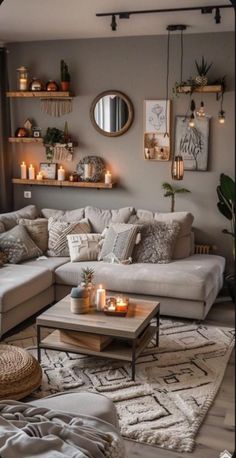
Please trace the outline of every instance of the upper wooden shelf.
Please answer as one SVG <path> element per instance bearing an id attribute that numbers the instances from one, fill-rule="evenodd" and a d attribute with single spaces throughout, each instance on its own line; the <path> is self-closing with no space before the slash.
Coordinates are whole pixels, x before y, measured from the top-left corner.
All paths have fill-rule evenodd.
<path id="1" fill-rule="evenodd" d="M 23 179 L 17 178 L 13 178 L 12 181 L 13 184 L 24 185 L 50 186 L 66 187 L 83 188 L 107 189 L 111 189 L 115 186 L 115 182 L 108 185 L 103 182 L 79 182 L 61 181 L 49 179 L 37 180 Z"/>
<path id="2" fill-rule="evenodd" d="M 223 92 L 223 86 L 221 85 L 211 85 L 195 87 L 194 90 L 191 86 L 185 85 L 187 86 L 180 86 L 177 88 L 177 92 L 180 93 L 190 93 L 191 91 L 197 93 L 195 92 L 202 93 L 215 93 L 217 94 Z"/>
<path id="3" fill-rule="evenodd" d="M 10 91 L 12 92 L 7 92 L 6 95 L 7 97 L 18 98 L 45 98 L 49 99 L 53 98 L 57 99 L 62 98 L 70 98 L 74 97 L 74 93 L 67 91 Z"/>
<path id="4" fill-rule="evenodd" d="M 9 143 L 43 143 L 43 138 L 39 137 L 9 137 L 8 139 Z"/>

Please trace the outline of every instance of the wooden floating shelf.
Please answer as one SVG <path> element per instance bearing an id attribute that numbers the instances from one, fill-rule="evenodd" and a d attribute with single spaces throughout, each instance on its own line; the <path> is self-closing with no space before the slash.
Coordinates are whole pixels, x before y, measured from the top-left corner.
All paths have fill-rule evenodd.
<path id="1" fill-rule="evenodd" d="M 48 179 L 38 180 L 23 179 L 17 178 L 13 178 L 12 181 L 13 184 L 22 185 L 50 186 L 80 188 L 85 188 L 106 189 L 112 189 L 115 185 L 115 183 L 107 184 L 103 182 L 79 182 L 61 181 Z"/>
<path id="2" fill-rule="evenodd" d="M 43 138 L 37 137 L 9 137 L 8 139 L 9 143 L 43 143 Z"/>
<path id="3" fill-rule="evenodd" d="M 192 91 L 192 92 L 199 93 L 219 93 L 223 92 L 223 86 L 221 85 L 211 85 L 195 87 L 194 90 L 191 86 L 185 85 L 187 86 L 180 86 L 177 88 L 177 92 L 180 93 L 188 93 Z"/>
<path id="4" fill-rule="evenodd" d="M 7 92 L 6 95 L 7 97 L 18 98 L 41 98 L 52 99 L 70 98 L 74 97 L 73 93 L 68 91 L 10 91 L 12 92 Z"/>

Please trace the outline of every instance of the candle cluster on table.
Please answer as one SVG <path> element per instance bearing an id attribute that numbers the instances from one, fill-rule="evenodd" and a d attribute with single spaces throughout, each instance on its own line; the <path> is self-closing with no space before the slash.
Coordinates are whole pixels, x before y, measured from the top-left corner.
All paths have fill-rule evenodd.
<path id="1" fill-rule="evenodd" d="M 117 296 L 119 297 L 111 297 L 107 298 L 106 303 L 106 308 L 105 306 L 104 311 L 106 314 L 110 314 L 119 316 L 125 316 L 128 311 L 129 299 L 130 298 L 125 297 L 121 297 Z"/>

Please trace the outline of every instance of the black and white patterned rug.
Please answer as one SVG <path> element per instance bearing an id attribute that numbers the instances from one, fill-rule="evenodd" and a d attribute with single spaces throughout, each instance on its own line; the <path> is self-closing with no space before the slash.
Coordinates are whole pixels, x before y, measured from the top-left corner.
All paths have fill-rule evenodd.
<path id="1" fill-rule="evenodd" d="M 116 406 L 120 422 L 121 431 L 124 438 L 181 452 L 192 451 L 194 445 L 196 433 L 213 401 L 224 376 L 225 371 L 234 343 L 234 333 L 232 329 L 188 322 L 184 322 L 169 320 L 161 320 L 160 337 L 160 346 L 157 350 L 152 343 L 142 356 L 138 359 L 136 369 L 136 382 L 131 381 L 131 369 L 129 364 L 95 357 L 90 357 L 49 350 L 42 351 L 42 366 L 44 374 L 41 388 L 35 393 L 35 397 L 43 397 L 54 393 L 72 389 L 84 391 L 88 390 L 103 394 L 113 400 Z M 35 330 L 32 326 L 19 335 L 14 336 L 9 343 L 24 346 L 34 345 L 35 339 Z M 36 355 L 36 350 L 32 347 L 31 352 Z"/>

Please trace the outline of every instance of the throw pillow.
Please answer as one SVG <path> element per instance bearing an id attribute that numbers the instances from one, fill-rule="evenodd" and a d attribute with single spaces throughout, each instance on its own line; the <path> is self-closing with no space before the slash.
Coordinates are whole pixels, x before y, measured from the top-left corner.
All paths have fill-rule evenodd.
<path id="1" fill-rule="evenodd" d="M 139 231 L 139 227 L 137 225 L 119 223 L 115 224 L 111 224 L 106 232 L 105 237 L 100 254 L 98 260 L 107 260 L 116 258 L 120 262 L 128 260 L 131 256 L 136 240 L 137 232 Z"/>
<path id="2" fill-rule="evenodd" d="M 90 229 L 90 225 L 87 219 L 84 219 L 80 221 L 70 222 L 72 223 L 58 221 L 53 218 L 49 218 L 48 223 L 49 238 L 48 241 L 48 250 L 47 252 L 48 256 L 64 257 L 69 256 L 69 249 L 67 239 L 67 235 L 72 234 L 87 233 L 91 232 Z"/>
<path id="3" fill-rule="evenodd" d="M 39 212 L 36 206 L 34 205 L 30 205 L 18 210 L 13 212 L 5 213 L 0 215 L 0 221 L 4 226 L 6 231 L 10 230 L 12 228 L 17 225 L 17 220 L 21 218 L 34 219 L 38 217 L 39 216 Z"/>
<path id="4" fill-rule="evenodd" d="M 26 219 L 19 219 L 18 224 L 24 226 L 26 229 L 28 233 L 37 246 L 41 249 L 43 253 L 47 251 L 48 243 L 48 220 L 44 218 L 39 218 L 34 220 Z"/>
<path id="5" fill-rule="evenodd" d="M 175 243 L 180 229 L 179 223 L 175 222 L 170 223 L 152 222 L 145 222 L 141 227 L 141 240 L 139 244 L 134 249 L 133 258 L 134 262 L 139 263 L 168 263 L 171 261 Z"/>
<path id="6" fill-rule="evenodd" d="M 1 268 L 4 264 L 8 263 L 8 259 L 5 253 L 1 251 L 0 252 L 0 266 Z"/>
<path id="7" fill-rule="evenodd" d="M 6 232 L 5 231 L 5 227 L 3 223 L 3 222 L 0 221 L 0 233 Z"/>
<path id="8" fill-rule="evenodd" d="M 68 235 L 67 238 L 69 247 L 69 251 L 71 262 L 84 261 L 90 261 L 97 260 L 101 248 L 101 244 L 103 240 L 102 236 L 99 234 L 90 233 L 88 234 L 76 234 Z"/>
<path id="9" fill-rule="evenodd" d="M 42 255 L 42 252 L 37 246 L 28 234 L 26 229 L 22 226 L 16 226 L 8 231 L 0 235 L 0 248 L 7 256 L 10 263 L 18 263 L 25 260 L 37 257 Z"/>
<path id="10" fill-rule="evenodd" d="M 89 221 L 92 227 L 92 232 L 97 233 L 102 233 L 106 226 L 112 223 L 127 223 L 130 217 L 134 210 L 133 207 L 128 207 L 117 209 L 110 210 L 106 209 L 101 209 L 93 207 L 85 207 L 85 216 Z"/>

